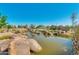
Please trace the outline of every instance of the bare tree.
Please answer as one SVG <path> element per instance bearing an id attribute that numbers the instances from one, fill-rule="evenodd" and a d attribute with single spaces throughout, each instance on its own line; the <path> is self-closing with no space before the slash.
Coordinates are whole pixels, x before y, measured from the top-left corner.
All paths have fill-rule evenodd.
<path id="1" fill-rule="evenodd" d="M 78 41 L 79 41 L 77 37 L 76 36 L 76 25 L 77 21 L 76 23 L 77 14 L 75 13 L 73 13 L 71 19 L 72 17 L 72 24 L 73 36 L 72 34 L 73 38 L 73 42 L 74 52 L 73 53 L 78 55 L 79 54 L 78 50 L 79 51 Z"/>

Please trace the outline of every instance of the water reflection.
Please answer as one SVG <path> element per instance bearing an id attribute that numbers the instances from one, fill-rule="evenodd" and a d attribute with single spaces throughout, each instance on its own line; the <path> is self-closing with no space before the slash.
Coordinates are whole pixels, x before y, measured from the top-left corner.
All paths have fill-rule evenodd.
<path id="1" fill-rule="evenodd" d="M 45 37 L 41 32 L 39 35 L 35 34 L 32 36 L 30 32 L 28 32 L 28 36 L 31 37 L 32 37 L 36 40 L 37 40 L 40 45 L 42 46 L 43 50 L 42 51 L 38 53 L 34 53 L 34 54 L 43 55 L 72 55 L 73 53 L 72 54 L 73 50 L 72 45 L 72 41 L 73 40 L 64 38 L 56 37 L 47 37 L 49 38 Z"/>

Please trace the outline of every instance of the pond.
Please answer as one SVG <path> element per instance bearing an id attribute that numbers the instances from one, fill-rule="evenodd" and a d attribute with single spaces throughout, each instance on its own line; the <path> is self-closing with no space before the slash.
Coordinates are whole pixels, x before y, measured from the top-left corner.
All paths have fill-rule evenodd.
<path id="1" fill-rule="evenodd" d="M 39 42 L 38 43 L 42 46 L 43 50 L 38 53 L 34 53 L 32 54 L 39 55 L 73 55 L 73 51 L 74 51 L 72 44 L 72 40 L 70 39 L 58 37 L 50 37 L 46 38 L 42 33 L 38 35 L 36 34 L 32 37 Z M 29 36 L 31 36 L 30 33 Z"/>

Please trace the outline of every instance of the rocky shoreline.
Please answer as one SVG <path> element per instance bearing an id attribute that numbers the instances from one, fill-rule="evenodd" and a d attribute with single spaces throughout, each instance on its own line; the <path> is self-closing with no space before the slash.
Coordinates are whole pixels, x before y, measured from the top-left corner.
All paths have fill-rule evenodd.
<path id="1" fill-rule="evenodd" d="M 0 33 L 1 35 L 5 35 L 5 36 L 9 35 L 10 37 L 3 40 L 0 40 L 0 52 L 5 52 L 7 49 L 8 54 L 11 55 L 31 55 L 31 51 L 36 52 L 38 52 L 42 50 L 42 48 L 39 43 L 35 40 L 31 38 L 30 38 L 26 35 L 20 33 L 14 34 L 16 33 L 5 32 L 7 33 Z"/>

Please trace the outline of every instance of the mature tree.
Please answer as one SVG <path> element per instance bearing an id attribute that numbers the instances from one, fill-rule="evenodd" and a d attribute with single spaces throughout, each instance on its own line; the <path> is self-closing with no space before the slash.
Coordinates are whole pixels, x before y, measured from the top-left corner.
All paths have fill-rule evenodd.
<path id="1" fill-rule="evenodd" d="M 46 26 L 46 29 L 50 30 L 50 26 Z"/>
<path id="2" fill-rule="evenodd" d="M 21 25 L 18 25 L 18 28 L 21 28 Z"/>
<path id="3" fill-rule="evenodd" d="M 56 29 L 60 30 L 64 30 L 64 26 L 62 25 L 60 25 L 56 27 L 58 28 Z"/>
<path id="4" fill-rule="evenodd" d="M 50 30 L 56 30 L 58 28 L 56 27 L 58 26 L 52 25 L 50 26 Z"/>
<path id="5" fill-rule="evenodd" d="M 7 26 L 8 30 L 10 28 L 12 28 L 12 26 L 8 24 Z"/>
<path id="6" fill-rule="evenodd" d="M 6 19 L 7 21 L 7 16 L 0 16 L 0 28 L 4 27 L 2 26 L 7 26 L 7 24 Z"/>
<path id="7" fill-rule="evenodd" d="M 69 31 L 71 28 L 71 26 L 67 25 L 65 27 L 65 31 Z"/>
<path id="8" fill-rule="evenodd" d="M 25 28 L 28 28 L 28 25 L 26 23 Z"/>
<path id="9" fill-rule="evenodd" d="M 46 27 L 43 25 L 39 25 L 35 28 L 41 28 L 41 29 Z"/>
<path id="10" fill-rule="evenodd" d="M 30 27 L 31 28 L 33 29 L 36 28 L 35 25 L 31 24 Z"/>

